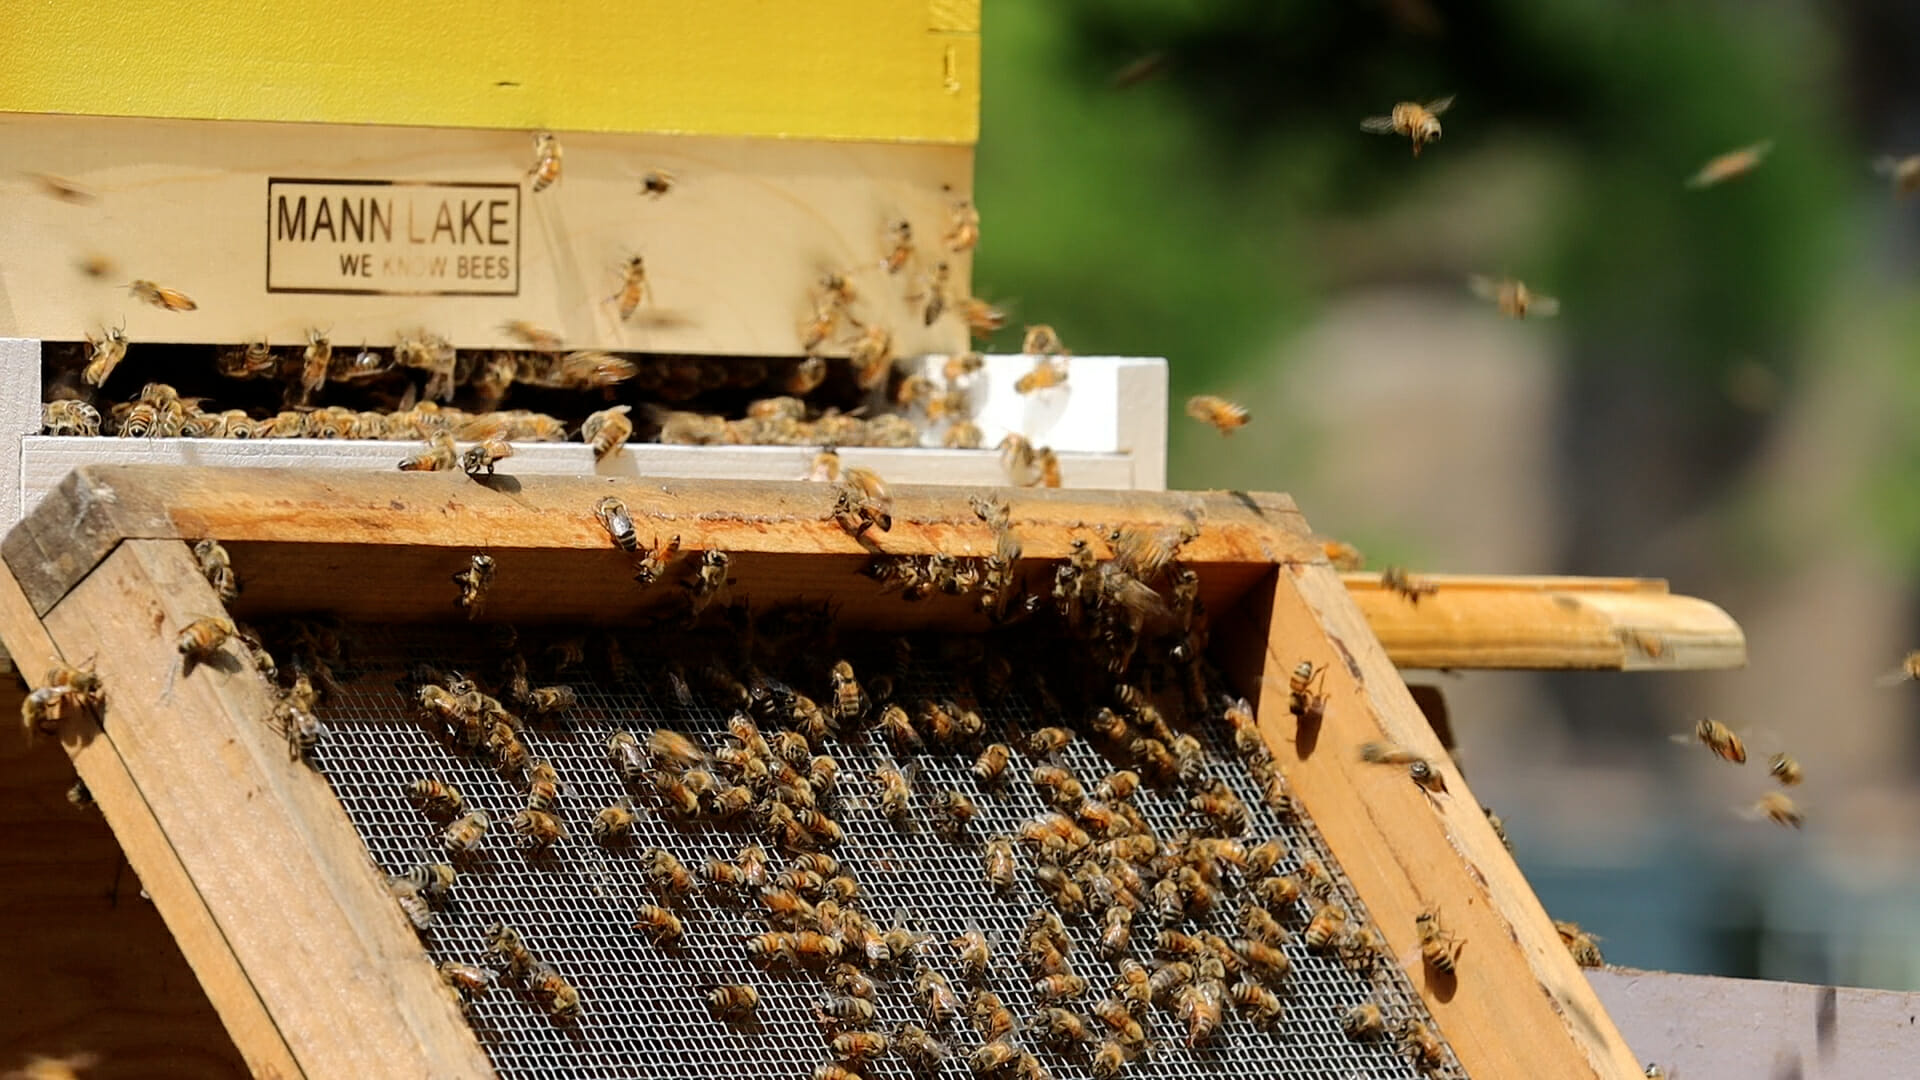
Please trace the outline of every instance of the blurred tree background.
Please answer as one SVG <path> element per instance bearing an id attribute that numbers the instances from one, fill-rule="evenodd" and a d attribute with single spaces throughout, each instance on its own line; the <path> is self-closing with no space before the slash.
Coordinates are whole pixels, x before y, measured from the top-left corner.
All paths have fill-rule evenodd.
<path id="1" fill-rule="evenodd" d="M 1685 970 L 1920 988 L 1916 878 L 1913 694 L 1873 686 L 1913 639 L 1913 580 L 1920 563 L 1920 437 L 1908 417 L 1920 403 L 1916 205 L 1896 202 L 1873 160 L 1920 150 L 1920 6 L 1890 1 L 1740 3 L 1567 0 L 1214 0 L 993 0 L 985 6 L 984 99 L 976 192 L 986 223 L 974 291 L 1015 311 L 998 350 L 1015 349 L 1020 322 L 1050 322 L 1078 354 L 1167 356 L 1171 361 L 1171 487 L 1293 491 L 1313 524 L 1385 561 L 1443 570 L 1651 575 L 1726 606 L 1749 632 L 1750 669 L 1705 676 L 1487 676 L 1445 681 L 1476 793 L 1500 806 L 1546 906 L 1606 936 L 1613 962 Z M 1762 751 L 1791 743 L 1809 767 L 1807 832 L 1775 835 L 1732 812 L 1763 788 L 1667 741 L 1707 710 L 1753 731 Z M 1563 301 L 1559 319 L 1508 323 L 1466 291 L 1469 273 L 1510 274 Z M 1405 140 L 1361 134 L 1360 118 L 1451 94 L 1444 139 L 1414 159 Z M 1774 149 L 1752 175 L 1700 192 L 1682 185 L 1709 157 L 1766 139 Z M 1250 406 L 1255 421 L 1228 441 L 1177 412 L 1197 392 L 1223 393 Z"/>

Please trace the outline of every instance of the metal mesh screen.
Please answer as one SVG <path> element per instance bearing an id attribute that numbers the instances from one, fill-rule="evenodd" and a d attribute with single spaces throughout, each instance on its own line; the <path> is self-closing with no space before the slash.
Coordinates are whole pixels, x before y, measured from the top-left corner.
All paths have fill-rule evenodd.
<path id="1" fill-rule="evenodd" d="M 519 646 L 541 676 L 573 686 L 580 704 L 557 723 L 531 725 L 523 737 L 532 757 L 551 760 L 565 784 L 559 808 L 570 835 L 534 855 L 504 826 L 526 803 L 525 791 L 431 733 L 406 704 L 395 682 L 417 661 L 479 675 L 492 671 L 500 656 L 474 628 L 360 628 L 350 628 L 351 656 L 336 672 L 342 687 L 319 710 L 327 731 L 312 759 L 329 779 L 377 864 L 390 874 L 442 858 L 437 823 L 408 800 L 405 787 L 417 777 L 442 777 L 493 817 L 493 828 L 422 939 L 433 959 L 483 963 L 484 929 L 497 919 L 519 929 L 532 952 L 555 966 L 580 992 L 583 1014 L 572 1024 L 553 1022 L 529 995 L 499 985 L 471 1005 L 470 1021 L 502 1077 L 689 1078 L 703 1076 L 806 1077 L 833 1057 L 811 1006 L 825 991 L 817 970 L 765 968 L 748 959 L 742 941 L 768 929 L 759 906 L 700 891 L 680 907 L 686 935 L 673 951 L 656 947 L 632 927 L 637 906 L 662 901 L 640 875 L 639 851 L 658 845 L 695 869 L 707 858 L 732 859 L 752 830 L 676 821 L 648 793 L 627 787 L 609 763 L 603 745 L 614 730 L 677 729 L 710 749 L 724 742 L 726 715 L 703 696 L 685 708 L 663 690 L 658 659 L 666 649 L 686 657 L 696 639 L 621 638 L 627 667 L 614 671 L 601 659 L 555 673 L 540 648 L 560 634 L 524 634 Z M 1033 857 L 1022 845 L 1018 883 L 1010 896 L 994 895 L 983 875 L 980 843 L 1047 810 L 1027 777 L 1035 761 L 1017 751 L 1002 795 L 983 790 L 970 771 L 973 753 L 921 753 L 909 827 L 898 827 L 881 813 L 870 777 L 891 754 L 881 740 L 864 737 L 827 746 L 842 768 L 836 812 L 846 837 L 832 852 L 862 886 L 856 905 L 883 928 L 899 917 L 929 939 L 918 954 L 965 995 L 968 987 L 950 940 L 975 925 L 996 941 L 987 984 L 1024 1023 L 1038 1007 L 1017 954 L 1027 916 L 1047 903 L 1032 883 Z M 1224 1026 L 1197 1051 L 1172 1013 L 1156 1008 L 1146 1020 L 1151 1049 L 1125 1066 L 1122 1077 L 1322 1077 L 1335 1080 L 1462 1075 L 1451 1062 L 1438 1072 L 1420 1073 L 1391 1037 L 1356 1042 L 1341 1030 L 1346 1010 L 1369 999 L 1381 1004 L 1390 1023 L 1427 1017 L 1397 964 L 1383 960 L 1369 973 L 1304 947 L 1305 904 L 1290 917 L 1284 1022 L 1259 1031 L 1228 1004 Z M 1303 856 L 1324 860 L 1358 925 L 1365 913 L 1305 819 L 1283 820 L 1263 805 L 1249 771 L 1221 740 L 1212 739 L 1210 771 L 1242 798 L 1253 815 L 1247 841 L 1282 836 L 1291 852 L 1279 871 L 1293 872 Z M 1108 994 L 1115 968 L 1096 954 L 1097 921 L 1068 919 L 1074 968 L 1093 984 L 1079 1011 Z M 959 675 L 930 639 L 915 638 L 916 663 L 896 698 L 951 694 Z M 930 1027 L 906 966 L 876 994 L 877 1030 L 912 1021 Z M 947 786 L 971 795 L 980 814 L 956 843 L 933 826 L 927 796 Z M 1038 711 L 1017 680 L 1005 698 L 980 709 L 992 739 L 1006 722 L 1027 730 L 1061 720 Z M 761 996 L 755 1021 L 723 1022 L 705 1007 L 704 990 L 719 982 L 748 982 Z M 1134 801 L 1162 835 L 1199 825 L 1184 797 L 1143 787 Z M 630 842 L 602 845 L 588 829 L 596 811 L 629 793 L 643 809 Z M 938 1076 L 969 1077 L 968 1054 L 983 1041 L 962 1016 L 936 1032 L 950 1048 Z M 1023 1031 L 1013 1036 L 1059 1078 L 1091 1076 L 1087 1054 L 1062 1055 Z M 1062 756 L 1088 787 L 1115 767 L 1083 736 Z M 890 638 L 842 635 L 836 654 L 884 671 Z M 1150 910 L 1136 919 L 1132 956 L 1150 959 L 1156 926 Z M 1223 902 L 1199 926 L 1233 939 L 1236 903 Z M 891 1053 L 862 1071 L 875 1079 L 918 1076 Z"/>

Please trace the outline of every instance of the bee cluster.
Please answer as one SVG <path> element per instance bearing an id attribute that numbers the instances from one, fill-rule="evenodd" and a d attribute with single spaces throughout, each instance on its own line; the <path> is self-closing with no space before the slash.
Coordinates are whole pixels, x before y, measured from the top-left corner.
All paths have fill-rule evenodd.
<path id="1" fill-rule="evenodd" d="M 283 716 L 290 751 L 326 774 L 503 1076 L 685 1076 L 698 1069 L 825 1080 L 919 1076 L 1459 1076 L 1397 965 L 1292 798 L 1245 705 L 1207 664 L 1196 577 L 1177 560 L 1186 531 L 1107 533 L 1108 556 L 1084 540 L 1046 582 L 1029 582 L 1002 505 L 976 508 L 1003 535 L 1000 555 L 934 567 L 877 556 L 871 577 L 924 575 L 927 592 L 973 592 L 995 628 L 986 634 L 896 635 L 838 630 L 826 606 L 724 600 L 725 557 L 704 603 L 671 602 L 651 631 L 449 625 L 408 630 L 296 620 L 231 632 L 281 689 L 282 712 L 314 718 L 311 740 Z M 1434 917 L 1420 923 L 1427 963 L 1450 970 L 1460 950 Z M 1311 665 L 1296 682 L 1294 715 L 1310 723 L 1327 707 Z"/>

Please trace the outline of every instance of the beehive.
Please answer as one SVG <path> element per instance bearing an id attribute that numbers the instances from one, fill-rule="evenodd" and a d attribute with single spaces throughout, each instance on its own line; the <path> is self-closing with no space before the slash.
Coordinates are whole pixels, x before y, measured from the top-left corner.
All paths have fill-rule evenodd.
<path id="1" fill-rule="evenodd" d="M 751 1075 L 805 1075 L 829 1057 L 819 1026 L 804 1012 L 818 979 L 753 967 L 734 940 L 757 925 L 750 904 L 703 898 L 686 903 L 687 942 L 677 954 L 635 939 L 635 851 L 595 844 L 584 829 L 594 805 L 619 791 L 595 744 L 613 726 L 682 728 L 711 746 L 721 704 L 700 692 L 685 706 L 660 695 L 658 634 L 675 650 L 740 647 L 725 621 L 697 634 L 678 629 L 678 577 L 642 591 L 591 510 L 608 493 L 625 500 L 644 540 L 676 533 L 687 552 L 729 552 L 730 599 L 763 618 L 784 603 L 825 604 L 841 647 L 868 672 L 882 670 L 888 635 L 916 635 L 910 693 L 956 694 L 975 672 L 940 641 L 1016 642 L 1014 692 L 982 710 L 990 724 L 1055 718 L 1024 681 L 1036 667 L 1072 686 L 1086 647 L 1070 636 L 1046 635 L 1047 649 L 989 625 L 966 594 L 906 602 L 861 572 L 876 558 L 988 555 L 995 537 L 962 503 L 929 488 L 898 491 L 892 530 L 855 540 L 834 524 L 822 485 L 647 484 L 560 478 L 466 478 L 123 467 L 80 470 L 8 538 L 3 638 L 31 675 L 55 655 L 95 661 L 109 689 L 104 726 L 73 719 L 61 734 L 250 1066 L 282 1075 L 683 1075 L 740 1062 Z M 1188 1050 L 1174 1016 L 1152 1014 L 1159 1045 L 1122 1075 L 1410 1075 L 1392 1044 L 1356 1045 L 1337 1032 L 1340 1012 L 1371 995 L 1398 1021 L 1429 1015 L 1465 1076 L 1630 1076 L 1638 1069 L 1289 500 L 1275 495 L 1109 497 L 1098 493 L 1010 492 L 1012 527 L 1025 545 L 1020 578 L 1043 595 L 1078 540 L 1104 562 L 1109 529 L 1202 527 L 1178 558 L 1198 575 L 1221 689 L 1244 693 L 1301 809 L 1297 825 L 1256 810 L 1253 833 L 1284 832 L 1297 862 L 1322 851 L 1344 897 L 1386 941 L 1377 972 L 1366 976 L 1293 943 L 1287 1019 L 1271 1034 L 1232 1018 L 1210 1049 Z M 625 645 L 630 674 L 609 676 L 603 659 L 564 676 L 586 692 L 573 726 L 530 729 L 525 740 L 569 779 L 568 836 L 549 857 L 530 857 L 497 835 L 425 937 L 417 936 L 385 893 L 383 875 L 428 852 L 434 833 L 393 787 L 419 770 L 447 770 L 481 806 L 508 812 L 520 794 L 450 753 L 401 712 L 392 674 L 417 658 L 447 664 L 490 658 L 506 622 L 531 646 L 582 633 Z M 978 843 L 1036 810 L 1031 783 L 1016 777 L 1004 802 L 971 787 L 967 754 L 927 753 L 909 829 L 880 820 L 858 789 L 880 748 L 854 736 L 836 746 L 847 784 L 844 855 L 879 914 L 943 939 L 972 922 L 1009 934 L 1035 903 L 1027 854 L 1013 903 L 996 901 L 978 879 Z M 182 677 L 170 641 L 189 620 L 218 610 L 183 541 L 208 537 L 225 542 L 244 585 L 235 616 L 257 622 L 322 611 L 346 620 L 362 642 L 321 714 L 329 729 L 308 765 L 268 726 L 269 686 L 238 654 Z M 585 999 L 578 1027 L 553 1027 L 525 995 L 496 991 L 467 1026 L 436 985 L 429 957 L 475 958 L 479 929 L 493 919 L 517 919 L 529 942 L 576 979 Z M 761 988 L 759 1024 L 732 1029 L 693 1005 L 696 988 L 732 975 Z M 689 859 L 738 848 L 742 833 L 686 828 L 649 812 L 632 847 L 658 842 Z M 1418 961 L 1413 916 L 1432 905 L 1466 945 L 1453 977 Z M 497 560 L 497 576 L 478 625 L 455 611 L 450 576 L 480 550 Z M 982 816 L 956 844 L 931 826 L 924 799 L 946 785 L 972 792 Z M 1412 784 L 1405 769 L 1362 764 L 1357 746 L 1386 738 L 1436 763 L 1445 792 Z M 1288 708 L 1289 674 L 1300 661 L 1325 666 L 1326 717 L 1302 729 Z M 1088 780 L 1126 754 L 1082 737 L 1065 760 Z M 1140 800 L 1157 830 L 1199 826 L 1169 792 Z M 1074 922 L 1075 965 L 1105 984 L 1112 969 L 1092 955 L 1090 925 Z M 1024 1006 L 1025 974 L 1004 954 L 992 985 Z M 1247 798 L 1246 766 L 1222 751 L 1207 768 Z M 979 1043 L 960 1022 L 944 1075 L 965 1075 L 964 1055 Z M 881 1015 L 898 1022 L 916 1007 L 901 987 L 883 990 Z M 1174 712 L 1172 721 L 1221 750 L 1218 726 Z M 1085 1075 L 1085 1059 L 1039 1054 L 1053 1076 Z M 951 950 L 929 942 L 926 962 L 956 976 Z M 907 1076 L 893 1058 L 872 1074 Z M 1305 910 L 1283 913 L 1298 935 Z"/>

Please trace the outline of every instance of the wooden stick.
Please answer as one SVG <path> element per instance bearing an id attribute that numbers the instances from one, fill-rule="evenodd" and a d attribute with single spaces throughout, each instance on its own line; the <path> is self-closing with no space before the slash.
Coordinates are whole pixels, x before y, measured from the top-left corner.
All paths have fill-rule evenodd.
<path id="1" fill-rule="evenodd" d="M 248 975 L 210 913 L 209 908 L 112 742 L 92 719 L 74 717 L 63 725 L 61 741 L 122 847 L 133 872 L 156 907 L 254 1077 L 292 1077 L 303 1075 Z M 11 574 L 0 573 L 0 631 L 19 671 L 37 687 L 50 667 L 63 656 L 32 611 Z M 138 715 L 137 697 L 122 701 L 129 715 Z M 115 688 L 108 688 L 107 716 L 113 715 Z M 72 653 L 77 662 L 96 655 L 89 650 Z M 151 640 L 142 647 L 153 653 Z"/>
<path id="2" fill-rule="evenodd" d="M 1414 601 L 1384 588 L 1376 575 L 1345 574 L 1341 579 L 1398 668 L 1653 670 L 1705 670 L 1743 667 L 1746 661 L 1744 637 L 1738 625 L 1719 607 L 1700 599 L 1669 594 L 1665 581 L 1641 579 L 1419 575 L 1416 581 L 1436 588 Z"/>
<path id="3" fill-rule="evenodd" d="M 221 610 L 184 543 L 126 540 L 44 620 L 64 654 L 95 657 L 110 700 L 107 733 L 130 775 L 140 780 L 156 821 L 233 957 L 264 1003 L 274 1031 L 297 1065 L 287 1075 L 331 1076 L 425 1075 L 493 1076 L 493 1069 L 442 987 L 413 930 L 384 890 L 382 877 L 324 779 L 287 756 L 285 743 L 267 723 L 271 700 L 266 682 L 228 646 L 225 659 L 178 677 L 179 655 L 167 646 L 188 622 Z M 264 1032 L 233 1032 L 248 1060 L 274 1048 Z M 182 941 L 190 957 L 201 953 L 205 943 Z M 115 720 L 111 699 L 124 703 Z"/>

